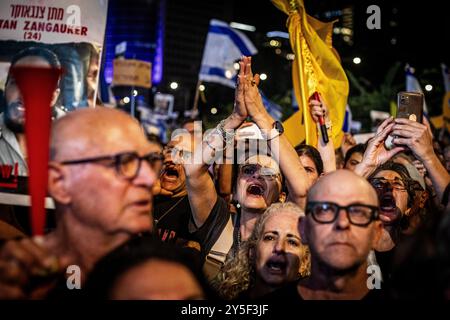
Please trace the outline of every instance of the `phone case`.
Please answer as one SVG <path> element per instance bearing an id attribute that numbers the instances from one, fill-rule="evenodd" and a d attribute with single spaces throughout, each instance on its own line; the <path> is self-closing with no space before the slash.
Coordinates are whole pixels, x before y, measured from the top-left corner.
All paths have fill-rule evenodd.
<path id="1" fill-rule="evenodd" d="M 398 108 L 396 118 L 406 118 L 411 120 L 416 121 L 421 123 L 423 115 L 423 105 L 424 97 L 422 93 L 416 92 L 399 92 L 397 96 Z"/>

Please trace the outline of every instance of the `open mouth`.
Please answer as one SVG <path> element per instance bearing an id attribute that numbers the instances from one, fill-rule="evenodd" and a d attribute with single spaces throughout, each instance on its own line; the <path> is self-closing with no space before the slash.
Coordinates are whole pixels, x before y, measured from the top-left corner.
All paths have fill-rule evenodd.
<path id="1" fill-rule="evenodd" d="M 380 200 L 380 219 L 384 222 L 390 222 L 394 220 L 398 217 L 398 209 L 395 202 L 395 198 L 391 195 L 384 195 Z"/>
<path id="2" fill-rule="evenodd" d="M 266 266 L 270 272 L 275 273 L 282 273 L 285 271 L 286 267 L 286 263 L 285 261 L 270 259 L 266 264 Z"/>
<path id="3" fill-rule="evenodd" d="M 170 167 L 165 170 L 164 174 L 166 177 L 175 179 L 179 177 L 179 174 L 178 169 L 177 171 L 174 167 Z"/>
<path id="4" fill-rule="evenodd" d="M 264 188 L 260 185 L 255 184 L 251 184 L 247 189 L 247 193 L 251 195 L 258 196 L 262 196 L 264 193 Z"/>

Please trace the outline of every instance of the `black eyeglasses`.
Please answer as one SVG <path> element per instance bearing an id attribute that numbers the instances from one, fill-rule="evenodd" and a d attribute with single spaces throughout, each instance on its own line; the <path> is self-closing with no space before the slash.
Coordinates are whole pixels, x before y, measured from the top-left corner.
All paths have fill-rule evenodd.
<path id="1" fill-rule="evenodd" d="M 378 207 L 369 205 L 361 204 L 353 204 L 346 206 L 341 206 L 335 203 L 331 202 L 311 202 L 313 201 L 307 203 L 306 210 L 306 214 L 311 213 L 314 220 L 319 223 L 331 223 L 335 221 L 339 213 L 342 208 L 346 213 L 348 218 L 351 224 L 358 226 L 365 226 L 369 225 L 372 221 L 378 219 Z"/>
<path id="2" fill-rule="evenodd" d="M 112 155 L 104 156 L 81 159 L 64 161 L 59 163 L 66 165 L 72 165 L 88 163 L 93 163 L 110 162 L 102 165 L 109 166 L 114 166 L 117 174 L 122 177 L 126 179 L 132 180 L 137 176 L 140 169 L 142 160 L 147 161 L 154 171 L 158 166 L 156 161 L 162 161 L 164 158 L 161 153 L 153 152 L 143 156 L 139 156 L 136 152 L 125 152 Z"/>

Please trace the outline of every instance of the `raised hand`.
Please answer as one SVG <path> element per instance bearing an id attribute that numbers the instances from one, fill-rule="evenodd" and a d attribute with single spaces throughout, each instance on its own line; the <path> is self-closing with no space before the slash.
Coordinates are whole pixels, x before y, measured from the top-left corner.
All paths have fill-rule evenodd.
<path id="1" fill-rule="evenodd" d="M 391 117 L 382 122 L 382 123 L 379 127 L 375 136 L 369 140 L 366 150 L 363 156 L 362 162 L 355 167 L 355 172 L 367 178 L 375 169 L 377 167 L 383 164 L 395 155 L 400 152 L 406 149 L 403 147 L 395 147 L 391 150 L 387 150 L 384 145 L 384 141 L 391 132 L 394 125 L 394 121 Z"/>
<path id="2" fill-rule="evenodd" d="M 328 113 L 328 108 L 324 102 L 319 101 L 312 98 L 312 99 L 309 100 L 309 105 L 311 117 L 312 117 L 314 122 L 319 123 L 319 117 L 323 117 L 328 120 L 329 111 Z"/>
<path id="3" fill-rule="evenodd" d="M 58 275 L 64 270 L 65 266 L 56 256 L 52 255 L 43 247 L 39 238 L 29 239 L 31 238 L 25 238 L 20 240 L 12 240 L 5 243 L 0 250 L 0 299 L 29 299 L 44 298 L 55 283 Z M 37 279 L 42 279 L 35 285 L 30 287 L 30 283 Z"/>
<path id="4" fill-rule="evenodd" d="M 417 159 L 421 160 L 423 162 L 429 159 L 434 154 L 433 145 L 433 137 L 430 128 L 426 124 L 422 124 L 418 122 L 407 119 L 401 118 L 397 118 L 393 127 L 393 135 L 397 136 L 393 142 L 398 145 L 402 145 L 406 146 L 413 152 Z"/>
<path id="5" fill-rule="evenodd" d="M 251 57 L 245 57 L 244 63 L 246 63 L 245 68 L 244 98 L 245 105 L 247 109 L 248 115 L 253 119 L 260 129 L 270 129 L 272 125 L 273 121 L 272 117 L 268 113 L 263 103 L 262 98 L 259 92 L 258 87 L 260 80 L 259 74 L 253 74 L 251 67 Z"/>
<path id="6" fill-rule="evenodd" d="M 239 63 L 240 69 L 239 67 L 239 72 L 237 76 L 236 88 L 235 93 L 235 99 L 233 112 L 237 117 L 243 121 L 247 118 L 248 115 L 246 107 L 245 108 L 244 94 L 245 72 L 247 57 L 242 57 Z"/>

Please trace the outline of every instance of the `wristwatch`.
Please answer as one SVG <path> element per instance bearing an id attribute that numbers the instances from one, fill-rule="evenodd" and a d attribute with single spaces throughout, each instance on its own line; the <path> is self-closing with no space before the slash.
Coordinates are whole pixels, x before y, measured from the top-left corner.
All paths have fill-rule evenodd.
<path id="1" fill-rule="evenodd" d="M 267 141 L 269 141 L 279 136 L 284 133 L 284 128 L 281 122 L 279 121 L 275 121 L 272 126 L 272 128 L 266 138 Z"/>

